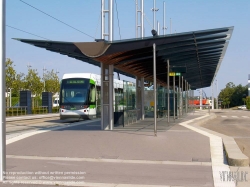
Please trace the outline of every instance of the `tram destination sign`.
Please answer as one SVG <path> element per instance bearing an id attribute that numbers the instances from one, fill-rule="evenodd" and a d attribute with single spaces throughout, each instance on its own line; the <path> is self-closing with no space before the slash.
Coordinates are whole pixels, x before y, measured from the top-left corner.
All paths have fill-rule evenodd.
<path id="1" fill-rule="evenodd" d="M 67 84 L 83 84 L 84 82 L 84 80 L 67 80 Z"/>
<path id="2" fill-rule="evenodd" d="M 169 72 L 169 76 L 181 76 L 181 73 L 179 72 Z"/>

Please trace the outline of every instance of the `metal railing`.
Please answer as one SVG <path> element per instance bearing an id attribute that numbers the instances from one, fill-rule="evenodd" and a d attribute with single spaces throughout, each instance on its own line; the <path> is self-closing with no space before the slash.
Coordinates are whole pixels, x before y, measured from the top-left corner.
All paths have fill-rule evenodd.
<path id="1" fill-rule="evenodd" d="M 27 115 L 27 113 L 28 107 L 26 106 L 17 106 L 13 107 L 6 107 L 6 116 L 8 117 L 12 116 L 16 116 Z M 32 109 L 32 114 L 44 114 L 48 113 L 48 106 L 39 106 Z M 53 107 L 52 109 L 52 113 L 59 113 L 59 111 L 60 107 Z"/>
<path id="2" fill-rule="evenodd" d="M 36 107 L 38 108 L 38 113 L 41 114 L 42 113 L 43 114 L 48 113 L 48 106 L 40 106 Z"/>
<path id="3" fill-rule="evenodd" d="M 26 115 L 27 107 L 28 106 L 18 106 L 16 107 L 6 107 L 6 116 L 15 116 Z"/>

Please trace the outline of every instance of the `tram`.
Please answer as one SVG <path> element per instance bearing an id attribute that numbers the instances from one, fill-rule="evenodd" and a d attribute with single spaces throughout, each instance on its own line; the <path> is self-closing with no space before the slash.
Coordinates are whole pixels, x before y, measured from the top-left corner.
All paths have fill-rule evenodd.
<path id="1" fill-rule="evenodd" d="M 96 74 L 88 73 L 73 73 L 69 74 L 64 74 L 61 82 L 60 93 L 60 120 L 70 119 L 74 120 L 89 119 L 96 119 L 97 115 L 98 106 L 100 106 L 100 100 L 101 80 L 101 76 Z M 114 79 L 114 91 L 123 89 L 123 81 Z"/>

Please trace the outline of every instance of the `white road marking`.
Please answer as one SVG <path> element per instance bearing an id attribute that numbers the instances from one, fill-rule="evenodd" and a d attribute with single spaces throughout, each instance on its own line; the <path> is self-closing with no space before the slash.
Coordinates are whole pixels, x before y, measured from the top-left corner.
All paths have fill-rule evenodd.
<path id="1" fill-rule="evenodd" d="M 128 184 L 110 183 L 92 183 L 80 181 L 55 181 L 37 180 L 18 180 L 14 181 L 11 180 L 7 181 L 3 181 L 3 183 L 8 184 L 38 184 L 45 185 L 64 186 L 70 186 L 89 187 L 133 187 L 131 186 L 136 187 L 186 187 L 184 186 L 180 186 L 170 185 L 172 186 L 166 185 L 148 185 L 142 184 L 144 185 L 138 184 Z"/>
<path id="2" fill-rule="evenodd" d="M 90 162 L 101 162 L 116 163 L 120 163 L 139 164 L 152 164 L 171 165 L 187 165 L 210 166 L 212 165 L 211 162 L 190 162 L 172 161 L 160 161 L 142 160 L 132 160 L 114 159 L 109 159 L 97 158 L 99 159 L 93 158 L 78 158 L 60 157 L 50 157 L 32 156 L 26 156 L 10 155 L 6 155 L 6 158 L 17 159 L 36 160 L 47 160 L 52 161 L 50 160 L 57 161 L 78 161 L 83 162 L 81 161 Z"/>
<path id="3" fill-rule="evenodd" d="M 241 116 L 244 118 L 249 118 L 249 116 Z"/>
<path id="4" fill-rule="evenodd" d="M 220 116 L 224 118 L 229 117 L 227 116 Z"/>
<path id="5" fill-rule="evenodd" d="M 230 116 L 233 118 L 240 118 L 237 116 Z"/>

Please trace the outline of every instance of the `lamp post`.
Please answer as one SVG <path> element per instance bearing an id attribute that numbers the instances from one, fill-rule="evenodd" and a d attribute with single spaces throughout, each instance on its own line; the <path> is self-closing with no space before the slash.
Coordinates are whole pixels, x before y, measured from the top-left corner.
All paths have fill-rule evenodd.
<path id="1" fill-rule="evenodd" d="M 155 16 L 156 13 L 159 9 L 154 6 L 156 6 L 156 2 L 155 1 L 157 0 L 154 0 L 153 6 L 155 7 L 151 8 L 151 9 L 153 12 L 153 29 L 155 30 L 156 29 L 156 25 Z"/>
<path id="2" fill-rule="evenodd" d="M 217 89 L 216 87 L 217 96 L 216 105 L 217 107 L 216 108 L 218 109 L 218 98 L 219 94 L 218 85 L 218 80 L 216 78 L 216 85 Z"/>
<path id="3" fill-rule="evenodd" d="M 56 70 L 57 79 L 57 84 L 59 81 L 59 76 L 57 74 L 59 74 L 59 72 L 60 71 Z M 59 98 L 59 93 L 57 94 L 58 96 Z M 57 86 L 57 85 L 56 84 L 56 86 Z M 60 89 L 60 88 L 59 87 L 59 89 Z M 59 90 L 59 92 L 60 92 L 60 91 Z"/>
<path id="4" fill-rule="evenodd" d="M 12 96 L 11 97 L 12 91 L 11 93 L 12 88 L 9 88 L 10 92 L 9 93 L 10 100 L 9 103 L 9 107 L 13 106 L 12 105 L 12 100 L 11 102 Z"/>
<path id="5" fill-rule="evenodd" d="M 242 99 L 244 103 L 245 106 L 246 98 L 246 94 L 243 94 L 243 99 Z"/>
<path id="6" fill-rule="evenodd" d="M 202 99 L 203 99 L 202 94 L 202 87 L 200 90 L 200 110 L 202 110 L 202 104 L 203 106 Z"/>
<path id="7" fill-rule="evenodd" d="M 44 78 L 45 73 L 44 73 L 47 69 L 46 70 L 45 65 L 43 69 L 43 75 L 44 87 L 44 93 L 45 91 L 45 76 Z"/>

